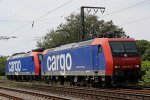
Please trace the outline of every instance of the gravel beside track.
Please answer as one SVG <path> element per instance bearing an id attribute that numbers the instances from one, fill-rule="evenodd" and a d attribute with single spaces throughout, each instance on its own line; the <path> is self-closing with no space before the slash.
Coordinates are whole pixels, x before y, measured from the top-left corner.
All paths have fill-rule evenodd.
<path id="1" fill-rule="evenodd" d="M 58 94 L 59 96 L 66 97 L 72 97 L 69 99 L 75 99 L 75 100 L 79 99 L 85 100 L 83 99 L 90 100 L 150 100 L 150 91 L 148 90 L 143 90 L 127 89 L 120 89 L 122 88 L 116 89 L 112 88 L 112 89 L 93 88 L 87 88 L 79 87 L 71 86 L 73 87 L 67 86 L 53 86 L 41 84 L 40 85 L 36 83 L 24 82 L 16 82 L 12 81 L 12 84 L 16 84 L 18 88 L 27 89 L 28 91 L 32 90 L 40 92 L 43 92 L 45 94 L 51 94 L 55 95 Z"/>
<path id="2" fill-rule="evenodd" d="M 96 99 L 110 99 L 110 98 L 115 100 L 118 99 L 118 100 L 122 99 L 126 100 L 131 99 L 142 100 L 142 99 L 146 100 L 150 100 L 150 93 L 149 91 L 145 92 L 147 91 L 138 91 L 126 89 L 114 90 L 116 89 L 106 89 L 90 88 L 92 89 L 87 88 L 71 87 L 65 87 L 63 86 L 59 87 L 57 85 L 57 87 L 45 85 L 46 86 L 42 85 L 33 85 L 35 86 L 31 86 L 31 88 L 36 89 L 38 89 L 42 91 L 46 91 L 54 93 L 62 93 L 72 95 L 83 98 L 84 100 L 84 98 L 89 99 L 93 98 Z"/>
<path id="3" fill-rule="evenodd" d="M 5 87 L 0 87 L 0 93 L 7 94 L 11 95 L 9 94 L 13 95 L 11 96 L 22 98 L 20 99 L 16 99 L 19 100 L 69 100 L 73 98 L 67 98 L 59 96 L 53 95 L 47 94 L 49 93 L 44 93 L 39 91 L 35 91 L 24 89 L 25 90 L 11 88 Z"/>
<path id="4" fill-rule="evenodd" d="M 12 100 L 5 97 L 1 96 L 0 96 L 0 100 Z"/>
<path id="5" fill-rule="evenodd" d="M 7 93 L 6 94 L 3 90 L 2 93 L 0 89 L 0 100 L 25 100 L 19 97 L 17 97 L 13 95 Z"/>
<path id="6" fill-rule="evenodd" d="M 7 94 L 8 96 L 8 94 L 13 96 L 16 97 L 21 98 L 16 100 L 47 100 L 40 97 L 30 95 L 18 92 L 10 91 L 11 90 L 0 89 L 0 93 Z"/>

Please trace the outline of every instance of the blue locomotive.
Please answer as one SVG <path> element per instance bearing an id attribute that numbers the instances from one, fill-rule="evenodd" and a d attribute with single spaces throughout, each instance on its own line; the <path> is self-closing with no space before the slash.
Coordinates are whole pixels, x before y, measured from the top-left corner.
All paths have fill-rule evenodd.
<path id="1" fill-rule="evenodd" d="M 55 48 L 51 48 L 44 51 L 43 50 L 42 56 L 42 60 L 38 61 L 32 63 L 38 63 L 40 70 L 38 74 L 39 77 L 43 80 L 45 80 L 51 82 L 58 82 L 58 81 L 62 84 L 67 83 L 72 84 L 76 84 L 84 86 L 90 85 L 97 86 L 102 86 L 106 85 L 108 86 L 112 85 L 117 86 L 127 84 L 136 84 L 140 76 L 141 62 L 140 58 L 135 41 L 134 39 L 130 38 L 94 38 L 96 39 L 81 42 L 77 43 L 73 43 L 65 45 L 60 46 Z M 31 67 L 25 72 L 32 73 L 36 73 L 36 70 L 30 69 L 32 68 L 34 64 L 29 65 L 30 62 L 26 62 L 21 65 L 19 64 L 17 65 L 22 67 L 16 67 L 20 70 L 16 70 L 17 74 L 18 75 L 16 75 L 15 70 L 12 74 L 10 65 L 11 61 L 15 61 L 17 60 L 12 60 L 12 58 L 7 59 L 6 74 L 7 76 L 18 76 L 22 75 L 22 73 L 24 73 L 23 69 L 23 65 L 26 66 Z M 25 59 L 26 56 L 18 58 L 19 59 Z M 28 76 L 28 74 L 25 75 Z"/>
<path id="2" fill-rule="evenodd" d="M 7 58 L 6 68 L 5 71 L 7 73 L 5 73 L 8 79 L 19 80 L 29 80 L 38 79 L 42 76 L 40 76 L 41 71 L 41 67 L 40 63 L 42 55 L 41 54 L 43 53 L 39 52 L 30 52 L 26 53 L 18 53 L 14 54 L 11 56 Z"/>

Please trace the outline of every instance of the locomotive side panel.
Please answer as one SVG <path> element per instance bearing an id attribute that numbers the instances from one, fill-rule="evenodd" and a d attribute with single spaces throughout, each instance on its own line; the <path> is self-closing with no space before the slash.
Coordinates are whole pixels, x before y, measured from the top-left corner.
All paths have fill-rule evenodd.
<path id="1" fill-rule="evenodd" d="M 108 38 L 95 38 L 92 43 L 92 45 L 101 45 L 102 47 L 103 52 L 102 50 L 103 53 L 101 54 L 105 57 L 101 57 L 102 59 L 101 60 L 104 60 L 106 69 L 105 71 L 105 75 L 110 76 L 113 74 L 113 60 L 111 50 L 109 45 Z M 104 61 L 100 61 L 102 62 Z"/>
<path id="2" fill-rule="evenodd" d="M 17 58 L 15 59 L 11 59 L 7 61 L 6 70 L 6 75 L 34 75 L 35 73 L 35 67 L 33 66 L 35 66 L 33 57 L 32 56 L 28 56 L 28 57 Z"/>
<path id="3" fill-rule="evenodd" d="M 50 52 L 46 54 L 43 56 L 42 65 L 42 75 L 74 75 L 81 76 L 79 75 L 85 76 L 99 74 L 104 74 L 105 70 L 105 67 L 99 67 L 99 59 L 98 50 L 98 46 L 81 46 L 83 47 L 74 48 L 66 50 L 56 51 Z"/>

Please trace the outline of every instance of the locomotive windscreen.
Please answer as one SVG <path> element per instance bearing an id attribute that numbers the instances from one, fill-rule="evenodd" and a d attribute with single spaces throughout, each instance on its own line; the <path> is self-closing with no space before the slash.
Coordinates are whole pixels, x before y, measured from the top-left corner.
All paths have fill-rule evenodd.
<path id="1" fill-rule="evenodd" d="M 136 44 L 134 41 L 111 41 L 110 44 L 113 56 L 138 56 L 139 55 Z"/>

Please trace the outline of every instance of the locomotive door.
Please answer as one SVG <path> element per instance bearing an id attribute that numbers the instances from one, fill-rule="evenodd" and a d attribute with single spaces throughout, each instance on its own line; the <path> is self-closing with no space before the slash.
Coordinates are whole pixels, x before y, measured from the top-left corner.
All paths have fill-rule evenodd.
<path id="1" fill-rule="evenodd" d="M 93 70 L 96 71 L 104 72 L 105 70 L 105 59 L 103 49 L 101 45 L 96 45 L 92 46 L 93 49 L 92 50 L 93 54 L 92 52 L 93 56 L 92 58 L 93 64 Z"/>
<path id="2" fill-rule="evenodd" d="M 98 45 L 94 45 L 93 47 L 92 45 L 92 61 L 91 59 L 93 67 L 93 71 L 98 71 L 99 69 L 99 60 L 98 49 Z"/>
<path id="3" fill-rule="evenodd" d="M 98 69 L 99 67 L 100 74 L 105 74 L 102 72 L 105 72 L 105 58 L 102 46 L 100 45 L 98 45 Z"/>

